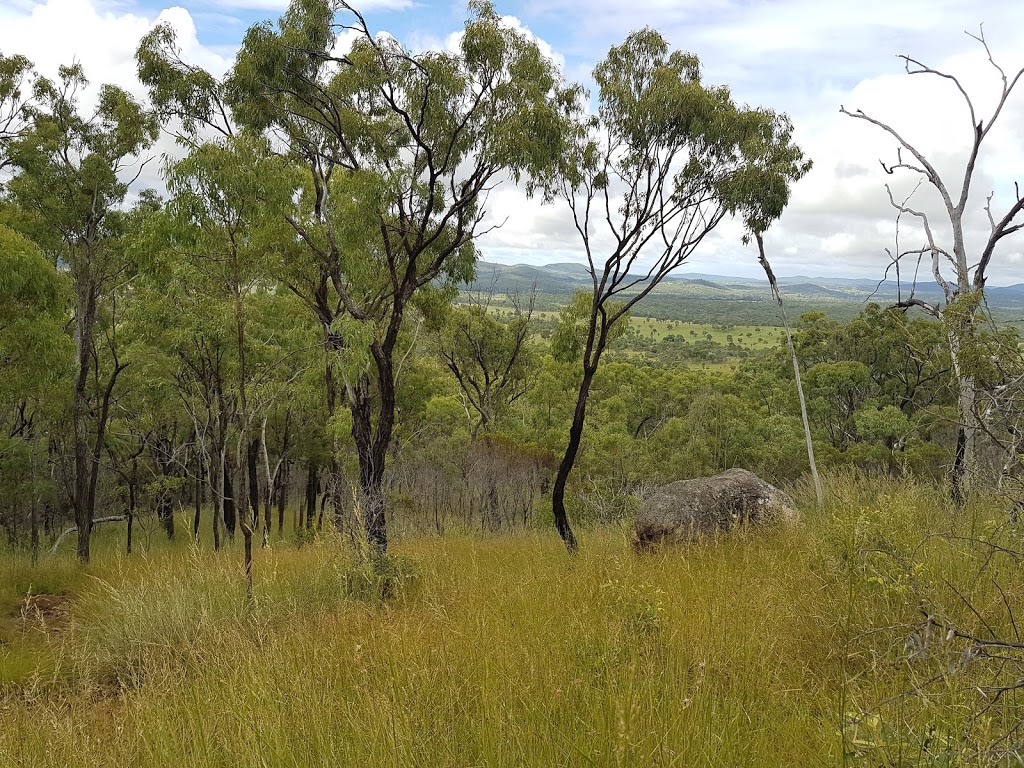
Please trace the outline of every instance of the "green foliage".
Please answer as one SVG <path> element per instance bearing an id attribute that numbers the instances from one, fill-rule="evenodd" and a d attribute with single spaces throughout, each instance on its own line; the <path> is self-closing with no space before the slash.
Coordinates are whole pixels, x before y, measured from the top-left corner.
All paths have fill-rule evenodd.
<path id="1" fill-rule="evenodd" d="M 590 291 L 580 290 L 573 297 L 572 301 L 560 311 L 557 326 L 551 338 L 551 353 L 559 362 L 576 363 L 582 359 L 586 344 L 593 311 L 594 297 Z M 608 329 L 607 343 L 611 343 L 625 335 L 629 328 L 629 313 L 622 302 L 608 302 L 597 312 L 603 317 L 619 316 L 619 320 Z"/>
<path id="2" fill-rule="evenodd" d="M 34 243 L 0 224 L 0 398 L 9 403 L 8 399 L 39 390 L 62 373 L 70 356 L 70 342 L 63 329 L 69 298 L 66 280 L 43 255 Z"/>
<path id="3" fill-rule="evenodd" d="M 655 157 L 675 166 L 670 185 L 664 191 L 674 206 L 658 212 L 665 219 L 653 223 L 663 227 L 678 215 L 693 216 L 691 212 L 680 214 L 674 207 L 687 205 L 706 190 L 713 190 L 714 208 L 740 216 L 749 231 L 764 231 L 788 204 L 790 184 L 808 172 L 810 163 L 792 141 L 793 126 L 787 117 L 767 110 L 736 106 L 727 87 L 702 84 L 699 59 L 693 54 L 670 50 L 666 41 L 657 31 L 647 28 L 630 34 L 622 45 L 614 46 L 593 73 L 599 88 L 599 121 L 609 135 L 607 148 L 601 148 L 601 140 L 592 140 L 574 160 L 590 170 L 599 188 L 616 177 L 635 189 L 648 169 L 657 168 Z M 627 221 L 643 212 L 642 200 L 627 197 L 620 211 Z M 711 216 L 707 228 L 714 228 L 717 216 Z M 670 181 L 659 175 L 659 182 Z"/>
<path id="4" fill-rule="evenodd" d="M 148 90 L 151 103 L 163 122 L 176 118 L 186 134 L 195 134 L 200 126 L 210 127 L 223 133 L 231 134 L 231 122 L 224 102 L 223 87 L 210 73 L 183 60 L 173 27 L 167 23 L 159 23 L 141 39 L 135 55 L 139 79 Z"/>
<path id="5" fill-rule="evenodd" d="M 527 391 L 537 363 L 530 337 L 531 312 L 518 311 L 506 322 L 496 319 L 483 304 L 452 308 L 439 331 L 439 351 L 448 368 L 455 377 L 464 396 L 479 416 L 477 426 L 488 429 Z"/>
<path id="6" fill-rule="evenodd" d="M 4 171 L 10 163 L 10 145 L 26 127 L 30 118 L 30 112 L 34 95 L 34 73 L 31 62 L 25 57 L 21 55 L 6 56 L 0 53 L 0 171 Z"/>
<path id="7" fill-rule="evenodd" d="M 406 599 L 413 595 L 422 577 L 421 568 L 415 560 L 402 555 L 386 554 L 357 559 L 353 565 L 342 574 L 346 596 L 363 602 L 376 603 L 398 599 Z"/>
<path id="8" fill-rule="evenodd" d="M 119 176 L 158 135 L 157 117 L 146 110 L 126 92 L 112 85 L 101 86 L 95 113 L 87 118 L 79 113 L 78 93 L 88 85 L 81 66 L 61 66 L 57 82 L 41 78 L 36 83 L 38 105 L 33 113 L 32 126 L 10 144 L 11 164 L 19 170 L 6 187 L 14 201 L 34 214 L 38 222 L 29 232 L 54 261 L 60 260 L 69 265 L 76 280 L 88 277 L 99 268 L 94 264 L 96 245 L 104 236 L 116 232 L 120 216 L 115 212 L 126 196 L 130 185 Z"/>
<path id="9" fill-rule="evenodd" d="M 882 440 L 891 445 L 895 442 L 907 436 L 912 430 L 910 421 L 900 409 L 892 405 L 888 405 L 881 408 L 866 408 L 857 412 L 854 416 L 855 423 L 858 434 L 869 440 Z"/>

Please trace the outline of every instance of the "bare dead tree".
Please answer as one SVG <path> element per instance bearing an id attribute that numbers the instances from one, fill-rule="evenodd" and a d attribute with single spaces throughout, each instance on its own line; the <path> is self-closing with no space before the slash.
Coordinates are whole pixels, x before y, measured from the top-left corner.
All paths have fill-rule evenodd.
<path id="1" fill-rule="evenodd" d="M 1024 228 L 1024 222 L 1019 217 L 1024 209 L 1019 183 L 1015 183 L 1013 201 L 1001 213 L 993 210 L 994 191 L 989 193 L 984 207 L 990 227 L 987 239 L 973 262 L 965 240 L 964 221 L 982 147 L 1000 116 L 1013 91 L 1024 75 L 1024 67 L 1010 75 L 994 60 L 982 27 L 977 34 L 965 33 L 980 44 L 1001 82 L 1001 90 L 996 105 L 987 116 L 979 116 L 973 99 L 957 76 L 931 67 L 907 55 L 901 55 L 907 74 L 938 77 L 951 83 L 967 108 L 972 139 L 966 162 L 955 177 L 943 177 L 932 162 L 913 144 L 890 125 L 859 110 L 850 111 L 841 105 L 841 113 L 875 126 L 894 138 L 898 144 L 895 163 L 880 162 L 888 175 L 904 172 L 918 176 L 920 184 L 930 185 L 940 196 L 951 235 L 950 243 L 940 242 L 929 213 L 909 205 L 910 197 L 898 203 L 890 187 L 886 185 L 890 203 L 898 213 L 898 220 L 906 215 L 919 221 L 925 241 L 921 246 L 890 251 L 891 269 L 895 264 L 898 281 L 901 261 L 915 260 L 914 282 L 907 297 L 899 296 L 896 306 L 906 308 L 917 307 L 945 323 L 954 372 L 958 386 L 958 430 L 955 457 L 951 473 L 951 491 L 956 501 L 963 502 L 969 495 L 977 470 L 977 438 L 980 431 L 976 377 L 968 359 L 977 326 L 979 308 L 983 302 L 989 267 L 996 248 L 1001 241 Z M 942 291 L 943 303 L 931 303 L 916 296 L 918 267 L 927 258 L 932 278 Z"/>

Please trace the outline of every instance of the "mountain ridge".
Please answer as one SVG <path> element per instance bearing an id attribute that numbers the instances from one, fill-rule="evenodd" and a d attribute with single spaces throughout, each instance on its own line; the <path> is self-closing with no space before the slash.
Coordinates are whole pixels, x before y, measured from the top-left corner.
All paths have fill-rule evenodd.
<path id="1" fill-rule="evenodd" d="M 535 284 L 539 293 L 561 294 L 590 286 L 591 279 L 585 265 L 569 262 L 557 262 L 543 265 L 509 264 L 481 261 L 477 263 L 476 279 L 466 287 L 471 291 L 484 291 L 492 289 L 498 292 L 527 291 Z M 841 301 L 890 303 L 909 294 L 910 286 L 905 283 L 900 287 L 895 281 L 850 277 L 830 277 L 795 275 L 776 278 L 785 295 L 799 298 Z M 669 275 L 656 290 L 660 294 L 676 294 L 683 298 L 722 298 L 723 294 L 734 294 L 736 299 L 755 300 L 761 295 L 768 296 L 767 279 L 689 272 Z M 990 305 L 1024 310 L 1024 283 L 1007 286 L 991 286 L 986 291 Z M 932 282 L 921 282 L 916 286 L 915 295 L 926 301 L 941 301 L 941 290 Z"/>

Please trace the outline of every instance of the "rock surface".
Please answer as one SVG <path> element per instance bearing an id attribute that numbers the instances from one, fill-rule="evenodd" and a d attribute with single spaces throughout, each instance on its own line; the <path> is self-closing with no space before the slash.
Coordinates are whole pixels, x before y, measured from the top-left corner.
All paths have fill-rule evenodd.
<path id="1" fill-rule="evenodd" d="M 739 526 L 756 526 L 776 523 L 789 524 L 799 521 L 799 514 L 793 501 L 784 493 L 747 470 L 732 469 L 715 476 L 674 482 L 660 488 L 644 502 L 637 514 L 633 536 L 633 545 L 638 550 L 646 550 L 663 543 L 684 543 L 710 537 Z"/>

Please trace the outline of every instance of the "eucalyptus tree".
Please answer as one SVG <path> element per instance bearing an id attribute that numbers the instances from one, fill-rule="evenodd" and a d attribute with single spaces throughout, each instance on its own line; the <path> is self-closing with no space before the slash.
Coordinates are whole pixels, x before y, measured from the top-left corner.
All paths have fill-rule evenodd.
<path id="1" fill-rule="evenodd" d="M 71 353 L 70 342 L 64 330 L 70 296 L 67 282 L 31 241 L 0 223 L 0 425 L 0 491 L 8 507 L 7 514 L 0 513 L 0 526 L 7 528 L 11 538 L 17 540 L 27 511 L 32 557 L 37 556 L 39 548 L 39 508 L 41 499 L 53 492 L 45 465 L 47 423 L 59 407 L 55 394 L 66 380 Z"/>
<path id="2" fill-rule="evenodd" d="M 11 163 L 9 151 L 10 144 L 19 137 L 29 124 L 35 93 L 35 74 L 32 68 L 32 64 L 26 57 L 19 55 L 6 56 L 0 53 L 0 172 L 4 171 Z"/>
<path id="3" fill-rule="evenodd" d="M 886 184 L 889 200 L 899 220 L 917 221 L 920 227 L 920 245 L 888 251 L 898 281 L 910 265 L 914 279 L 908 292 L 899 296 L 896 306 L 906 309 L 914 306 L 943 321 L 946 328 L 951 361 L 959 391 L 957 439 L 951 474 L 952 496 L 962 503 L 969 495 L 978 470 L 977 441 L 983 427 L 979 407 L 978 366 L 985 361 L 980 357 L 977 333 L 990 267 L 997 248 L 1006 246 L 1010 238 L 1024 230 L 1024 200 L 1018 179 L 1011 195 L 997 203 L 994 189 L 987 195 L 983 208 L 989 228 L 978 249 L 969 249 L 965 220 L 982 155 L 982 149 L 1024 75 L 1024 67 L 1008 74 L 994 59 L 982 30 L 972 36 L 981 46 L 993 70 L 996 99 L 988 113 L 981 113 L 976 104 L 977 95 L 970 95 L 957 75 L 933 68 L 910 56 L 901 55 L 907 74 L 931 76 L 946 81 L 955 92 L 954 100 L 962 103 L 963 127 L 971 142 L 962 166 L 951 173 L 942 172 L 903 132 L 861 110 L 839 109 L 843 114 L 868 123 L 888 134 L 897 145 L 895 162 L 881 162 L 887 175 L 902 174 L 918 179 L 911 196 L 900 200 Z M 923 259 L 942 294 L 941 302 L 932 302 L 917 295 L 917 273 Z M 922 206 L 911 205 L 911 197 L 922 184 L 931 187 L 941 200 L 939 217 Z"/>
<path id="4" fill-rule="evenodd" d="M 220 300 L 211 296 L 184 259 L 167 249 L 161 235 L 150 237 L 163 228 L 163 222 L 150 222 L 136 244 L 150 254 L 142 266 L 142 278 L 136 286 L 136 300 L 127 319 L 125 334 L 131 339 L 136 366 L 143 368 L 150 379 L 166 383 L 170 402 L 161 404 L 164 411 L 180 409 L 182 420 L 191 423 L 192 459 L 190 471 L 208 485 L 213 505 L 210 526 L 214 548 L 220 550 L 226 525 L 233 532 L 233 494 L 227 448 L 234 418 L 234 405 L 230 398 L 231 384 L 237 378 L 230 310 Z M 193 534 L 197 534 L 202 511 L 199 507 L 194 513 Z M 194 492 L 198 498 L 205 495 L 204 488 L 198 484 Z"/>
<path id="5" fill-rule="evenodd" d="M 72 497 L 78 536 L 78 557 L 88 562 L 103 439 L 115 387 L 126 362 L 117 356 L 116 322 L 109 299 L 123 287 L 133 271 L 122 247 L 126 214 L 122 207 L 143 163 L 139 156 L 156 140 L 157 119 L 122 89 L 109 85 L 101 86 L 95 107 L 86 112 L 79 100 L 88 83 L 80 65 L 61 67 L 56 82 L 42 78 L 35 82 L 36 103 L 31 110 L 31 124 L 9 145 L 10 161 L 14 176 L 7 185 L 7 195 L 25 214 L 20 220 L 27 234 L 38 243 L 54 264 L 67 268 L 73 286 L 75 365 L 71 412 L 74 452 Z M 102 354 L 112 362 L 105 368 L 96 364 Z M 97 337 L 98 321 L 104 320 L 104 331 Z"/>
<path id="6" fill-rule="evenodd" d="M 397 355 L 406 316 L 440 284 L 461 282 L 472 276 L 487 194 L 502 178 L 533 174 L 550 162 L 561 141 L 559 99 L 564 98 L 556 68 L 525 35 L 503 23 L 489 2 L 474 1 L 456 52 L 435 51 L 413 54 L 392 37 L 372 34 L 363 17 L 346 3 L 335 0 L 295 0 L 275 28 L 266 23 L 248 30 L 227 89 L 234 116 L 242 126 L 271 133 L 307 171 L 301 208 L 288 220 L 308 249 L 306 270 L 288 281 L 323 326 L 325 343 L 335 355 L 328 377 L 328 399 L 340 389 L 351 413 L 351 431 L 358 455 L 360 501 L 368 539 L 378 552 L 387 549 L 387 531 L 382 484 L 395 430 Z M 341 33 L 356 35 L 349 53 L 338 52 Z"/>
<path id="7" fill-rule="evenodd" d="M 253 392 L 283 360 L 295 352 L 278 349 L 275 333 L 250 335 L 265 328 L 265 319 L 273 314 L 276 266 L 295 238 L 283 215 L 294 189 L 288 164 L 268 152 L 262 137 L 237 136 L 194 145 L 186 157 L 168 164 L 166 171 L 169 199 L 164 211 L 151 219 L 148 241 L 161 250 L 165 275 L 208 308 L 213 326 L 199 331 L 212 333 L 203 340 L 202 348 L 220 347 L 233 363 L 230 380 L 221 368 L 209 383 L 213 389 L 204 399 L 215 401 L 219 422 L 212 432 L 214 472 L 221 486 L 214 491 L 223 499 L 231 447 L 234 451 L 238 482 L 233 484 L 239 521 L 244 540 L 247 581 L 251 597 L 252 538 L 259 511 L 258 473 L 261 404 Z M 228 445 L 228 424 L 235 444 Z"/>
<path id="8" fill-rule="evenodd" d="M 183 144 L 193 146 L 213 137 L 230 138 L 235 135 L 235 127 L 230 108 L 225 101 L 225 80 L 183 59 L 174 28 L 164 22 L 157 24 L 141 39 L 135 55 L 138 78 L 147 89 L 149 99 L 165 130 L 169 130 Z"/>
<path id="9" fill-rule="evenodd" d="M 36 245 L 3 224 L 5 218 L 18 217 L 18 212 L 9 205 L 6 211 L 0 211 L 0 414 L 4 427 L 0 435 L 0 476 L 5 498 L 11 502 L 9 515 L 0 519 L 13 538 L 17 538 L 20 510 L 30 509 L 30 532 L 33 557 L 38 554 L 38 504 L 42 473 L 38 459 L 40 436 L 46 431 L 40 415 L 44 401 L 66 367 L 62 363 L 66 353 L 62 323 L 67 297 L 64 282 Z M 5 56 L 0 52 L 0 193 L 11 159 L 11 145 L 29 128 L 35 96 L 35 75 L 30 60 L 20 55 Z"/>
<path id="10" fill-rule="evenodd" d="M 553 487 L 552 502 L 556 528 L 571 552 L 577 545 L 564 505 L 566 485 L 581 446 L 588 397 L 603 354 L 614 331 L 631 309 L 695 252 L 707 235 L 729 216 L 739 215 L 748 230 L 762 232 L 782 211 L 788 201 L 790 184 L 804 174 L 810 165 L 791 140 L 792 126 L 787 117 L 770 110 L 736 106 L 727 87 L 702 83 L 698 57 L 672 50 L 659 33 L 648 28 L 631 34 L 596 67 L 598 114 L 579 120 L 573 148 L 565 153 L 558 174 L 545 180 L 550 195 L 561 197 L 567 204 L 587 260 L 592 286 L 581 358 L 581 376 L 568 441 Z M 582 116 L 581 104 L 572 113 Z"/>

